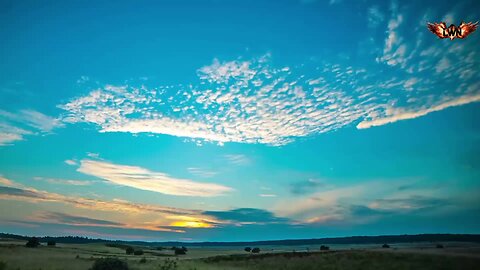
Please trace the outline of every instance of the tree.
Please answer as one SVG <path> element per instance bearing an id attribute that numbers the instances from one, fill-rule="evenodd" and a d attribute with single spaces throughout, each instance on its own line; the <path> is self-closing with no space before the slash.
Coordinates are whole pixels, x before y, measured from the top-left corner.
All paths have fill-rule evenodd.
<path id="1" fill-rule="evenodd" d="M 136 250 L 132 253 L 135 255 L 143 255 L 144 254 L 143 250 Z"/>
<path id="2" fill-rule="evenodd" d="M 130 246 L 126 248 L 126 254 L 129 255 L 133 254 L 134 252 L 134 251 L 133 247 L 130 247 Z"/>
<path id="3" fill-rule="evenodd" d="M 444 248 L 444 245 L 442 244 L 438 244 L 437 243 L 436 248 L 441 248 L 439 249 Z"/>
<path id="4" fill-rule="evenodd" d="M 254 253 L 259 253 L 260 252 L 260 248 L 256 247 L 252 249 L 251 252 Z"/>
<path id="5" fill-rule="evenodd" d="M 251 247 L 246 247 L 243 249 L 247 252 L 251 252 L 252 248 L 251 250 Z"/>
<path id="6" fill-rule="evenodd" d="M 324 245 L 321 245 L 320 250 L 323 251 L 328 251 L 329 249 L 329 247 Z"/>
<path id="7" fill-rule="evenodd" d="M 50 240 L 47 242 L 47 246 L 56 246 L 56 242 L 52 240 Z"/>
<path id="8" fill-rule="evenodd" d="M 40 244 L 39 239 L 35 237 L 31 237 L 33 238 L 30 238 L 26 244 L 26 247 L 33 248 L 35 248 L 39 246 Z"/>
<path id="9" fill-rule="evenodd" d="M 128 264 L 124 261 L 121 260 L 117 258 L 100 258 L 102 259 L 97 259 L 90 270 L 129 270 Z"/>
<path id="10" fill-rule="evenodd" d="M 186 249 L 180 248 L 175 248 L 175 252 L 174 250 L 175 255 L 186 255 Z"/>
<path id="11" fill-rule="evenodd" d="M 387 244 L 384 244 L 383 243 L 382 248 L 389 248 L 391 247 Z"/>

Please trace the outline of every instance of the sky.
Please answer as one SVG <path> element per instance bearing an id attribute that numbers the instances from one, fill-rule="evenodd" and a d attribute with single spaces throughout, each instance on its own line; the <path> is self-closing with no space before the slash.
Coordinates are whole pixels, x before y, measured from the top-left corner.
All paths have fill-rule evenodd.
<path id="1" fill-rule="evenodd" d="M 480 31 L 462 39 L 440 39 L 428 31 L 425 23 L 446 21 L 447 25 L 479 20 L 480 1 L 349 1 L 345 0 L 249 1 L 0 1 L 0 189 L 0 231 L 25 235 L 73 235 L 109 239 L 157 241 L 242 241 L 371 235 L 434 233 L 480 233 L 480 48 Z"/>

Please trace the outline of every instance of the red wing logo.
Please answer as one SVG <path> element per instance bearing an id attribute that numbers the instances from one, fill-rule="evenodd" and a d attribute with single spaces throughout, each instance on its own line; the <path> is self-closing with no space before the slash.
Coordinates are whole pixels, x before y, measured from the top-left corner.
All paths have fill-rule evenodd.
<path id="1" fill-rule="evenodd" d="M 451 40 L 458 38 L 462 39 L 466 37 L 477 29 L 478 22 L 474 23 L 470 22 L 468 23 L 462 22 L 458 27 L 452 24 L 448 28 L 445 22 L 439 23 L 426 23 L 429 30 L 440 38 L 448 38 Z"/>

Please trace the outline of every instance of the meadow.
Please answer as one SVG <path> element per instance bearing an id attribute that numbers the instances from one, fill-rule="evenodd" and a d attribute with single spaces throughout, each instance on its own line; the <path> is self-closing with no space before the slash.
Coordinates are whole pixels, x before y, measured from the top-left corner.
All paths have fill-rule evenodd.
<path id="1" fill-rule="evenodd" d="M 91 268 L 95 261 L 101 258 L 117 258 L 127 263 L 130 269 L 184 270 L 221 269 L 283 269 L 287 270 L 292 269 L 335 269 L 339 270 L 348 269 L 447 269 L 479 269 L 480 261 L 480 248 L 477 244 L 459 243 L 450 243 L 440 250 L 431 243 L 394 245 L 388 249 L 379 248 L 378 245 L 358 246 L 338 246 L 327 251 L 320 251 L 318 247 L 310 246 L 269 246 L 261 247 L 261 252 L 257 254 L 247 253 L 240 247 L 189 247 L 187 254 L 176 256 L 170 248 L 159 249 L 154 247 L 140 246 L 132 246 L 137 250 L 143 250 L 143 255 L 126 255 L 124 246 L 117 247 L 102 243 L 86 244 L 57 244 L 51 247 L 44 244 L 36 248 L 27 248 L 22 241 L 4 241 L 0 241 L 0 270 L 58 270 L 62 269 L 75 270 L 86 270 Z"/>

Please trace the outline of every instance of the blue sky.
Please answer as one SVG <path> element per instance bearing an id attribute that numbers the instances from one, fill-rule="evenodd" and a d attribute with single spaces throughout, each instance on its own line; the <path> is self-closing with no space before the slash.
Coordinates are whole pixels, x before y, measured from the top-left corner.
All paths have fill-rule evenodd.
<path id="1" fill-rule="evenodd" d="M 0 73 L 0 224 L 4 232 L 34 235 L 78 235 L 103 238 L 137 240 L 232 241 L 412 233 L 478 233 L 480 204 L 480 123 L 479 34 L 475 32 L 465 39 L 441 40 L 429 32 L 425 23 L 444 21 L 448 24 L 479 20 L 477 1 L 421 1 L 327 1 L 124 1 L 89 3 L 82 1 L 1 1 L 0 32 Z"/>

